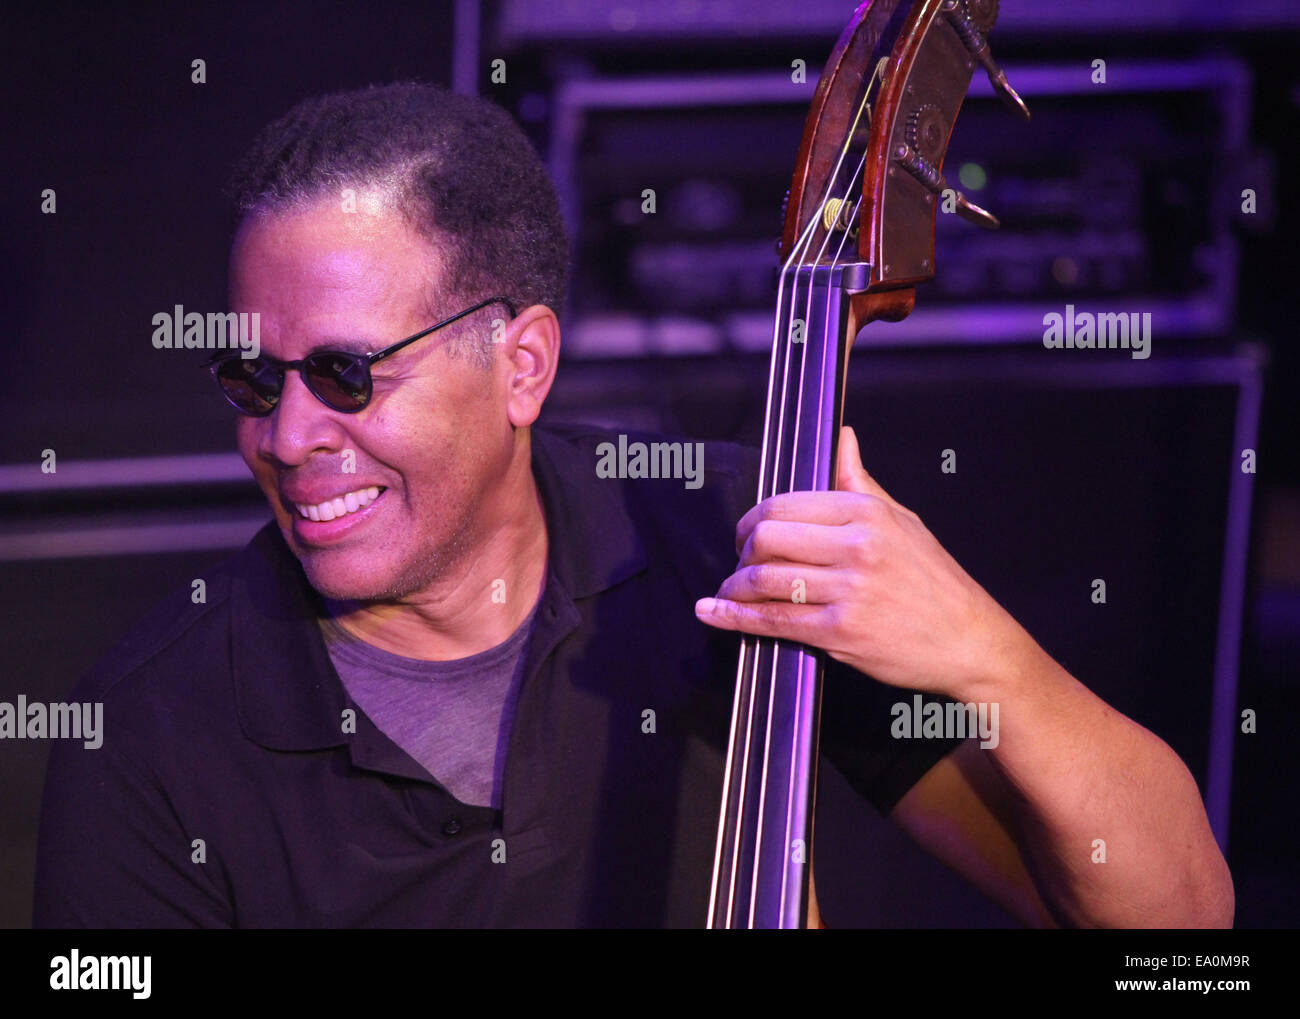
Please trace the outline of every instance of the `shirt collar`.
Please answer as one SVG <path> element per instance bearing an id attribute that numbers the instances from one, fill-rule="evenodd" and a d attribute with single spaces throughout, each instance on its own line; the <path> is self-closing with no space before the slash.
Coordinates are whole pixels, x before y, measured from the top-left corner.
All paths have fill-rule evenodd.
<path id="1" fill-rule="evenodd" d="M 555 433 L 534 428 L 532 432 L 533 469 L 539 488 L 548 528 L 550 564 L 574 598 L 588 597 L 607 589 L 646 567 L 645 549 L 623 501 L 623 486 L 597 476 L 594 448 L 587 455 L 580 446 Z"/>
<path id="2" fill-rule="evenodd" d="M 349 704 L 316 622 L 325 607 L 273 520 L 256 535 L 238 558 L 231 591 L 231 659 L 237 711 L 246 736 L 262 745 L 279 750 L 321 749 L 343 744 L 342 712 Z M 642 570 L 646 564 L 645 548 L 622 498 L 622 486 L 596 477 L 595 458 L 562 436 L 536 427 L 531 432 L 532 463 L 548 531 L 547 612 L 539 614 L 538 626 L 577 624 L 573 601 L 599 593 Z"/>

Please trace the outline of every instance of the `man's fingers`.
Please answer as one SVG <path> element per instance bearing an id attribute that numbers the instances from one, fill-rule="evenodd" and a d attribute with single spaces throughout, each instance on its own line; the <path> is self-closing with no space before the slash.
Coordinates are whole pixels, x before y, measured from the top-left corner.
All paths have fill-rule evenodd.
<path id="1" fill-rule="evenodd" d="M 726 579 L 718 590 L 716 597 L 732 601 L 751 602 L 771 601 L 795 604 L 829 604 L 841 591 L 841 579 L 837 571 L 813 567 L 803 563 L 790 565 L 770 563 L 743 567 Z"/>
<path id="2" fill-rule="evenodd" d="M 847 554 L 847 536 L 840 532 L 840 528 L 791 521 L 764 519 L 757 522 L 750 530 L 737 532 L 737 555 L 743 563 L 751 563 L 778 560 L 822 566 L 834 565 Z"/>
<path id="3" fill-rule="evenodd" d="M 735 546 L 738 553 L 743 548 L 755 527 L 761 522 L 774 525 L 783 523 L 820 528 L 832 528 L 856 521 L 860 510 L 858 494 L 845 492 L 817 492 L 799 491 L 772 496 L 750 509 L 737 523 Z"/>
<path id="4" fill-rule="evenodd" d="M 819 646 L 822 628 L 819 624 L 824 617 L 826 609 L 820 605 L 788 604 L 770 602 L 744 603 L 718 598 L 703 598 L 696 602 L 696 615 L 701 621 L 720 629 L 732 630 L 759 636 L 781 638 Z"/>
<path id="5" fill-rule="evenodd" d="M 837 463 L 836 490 L 872 495 L 885 500 L 896 507 L 900 506 L 867 471 L 861 461 L 860 451 L 854 430 L 845 425 L 840 431 Z"/>
<path id="6" fill-rule="evenodd" d="M 735 546 L 738 554 L 759 522 L 791 521 L 834 528 L 861 519 L 862 507 L 860 496 L 867 495 L 880 500 L 898 510 L 905 510 L 866 470 L 861 461 L 856 436 L 850 427 L 842 427 L 837 460 L 836 491 L 797 491 L 770 496 L 748 510 L 737 524 Z"/>

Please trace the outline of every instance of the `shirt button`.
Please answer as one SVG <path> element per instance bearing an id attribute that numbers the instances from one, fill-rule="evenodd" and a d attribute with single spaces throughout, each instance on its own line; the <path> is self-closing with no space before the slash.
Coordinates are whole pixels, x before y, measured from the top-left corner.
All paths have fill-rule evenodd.
<path id="1" fill-rule="evenodd" d="M 458 819 L 452 818 L 445 822 L 441 830 L 443 834 L 450 837 L 459 833 L 462 829 L 462 824 Z"/>

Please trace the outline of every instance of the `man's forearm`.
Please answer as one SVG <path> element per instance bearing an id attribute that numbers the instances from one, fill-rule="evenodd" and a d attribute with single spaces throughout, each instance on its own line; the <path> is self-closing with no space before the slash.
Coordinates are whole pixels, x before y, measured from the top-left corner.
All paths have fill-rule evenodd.
<path id="1" fill-rule="evenodd" d="M 1235 901 L 1230 873 L 1212 834 L 1195 781 L 1182 761 L 1161 739 L 1107 705 L 1062 668 L 1025 634 L 998 664 L 997 676 L 988 678 L 978 699 L 999 704 L 999 742 L 987 751 L 1014 792 L 1027 863 L 1043 899 L 1061 922 L 1072 926 L 1133 927 L 1231 927 Z"/>

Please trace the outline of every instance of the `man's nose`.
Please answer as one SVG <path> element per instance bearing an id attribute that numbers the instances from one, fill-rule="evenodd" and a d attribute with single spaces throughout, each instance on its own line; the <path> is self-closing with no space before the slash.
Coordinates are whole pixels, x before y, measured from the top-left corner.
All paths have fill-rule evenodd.
<path id="1" fill-rule="evenodd" d="M 336 412 L 327 407 L 310 392 L 297 370 L 286 370 L 284 387 L 275 410 L 266 419 L 268 423 L 259 443 L 260 452 L 289 466 L 300 466 L 316 453 L 337 453 L 343 446 L 343 431 Z"/>

